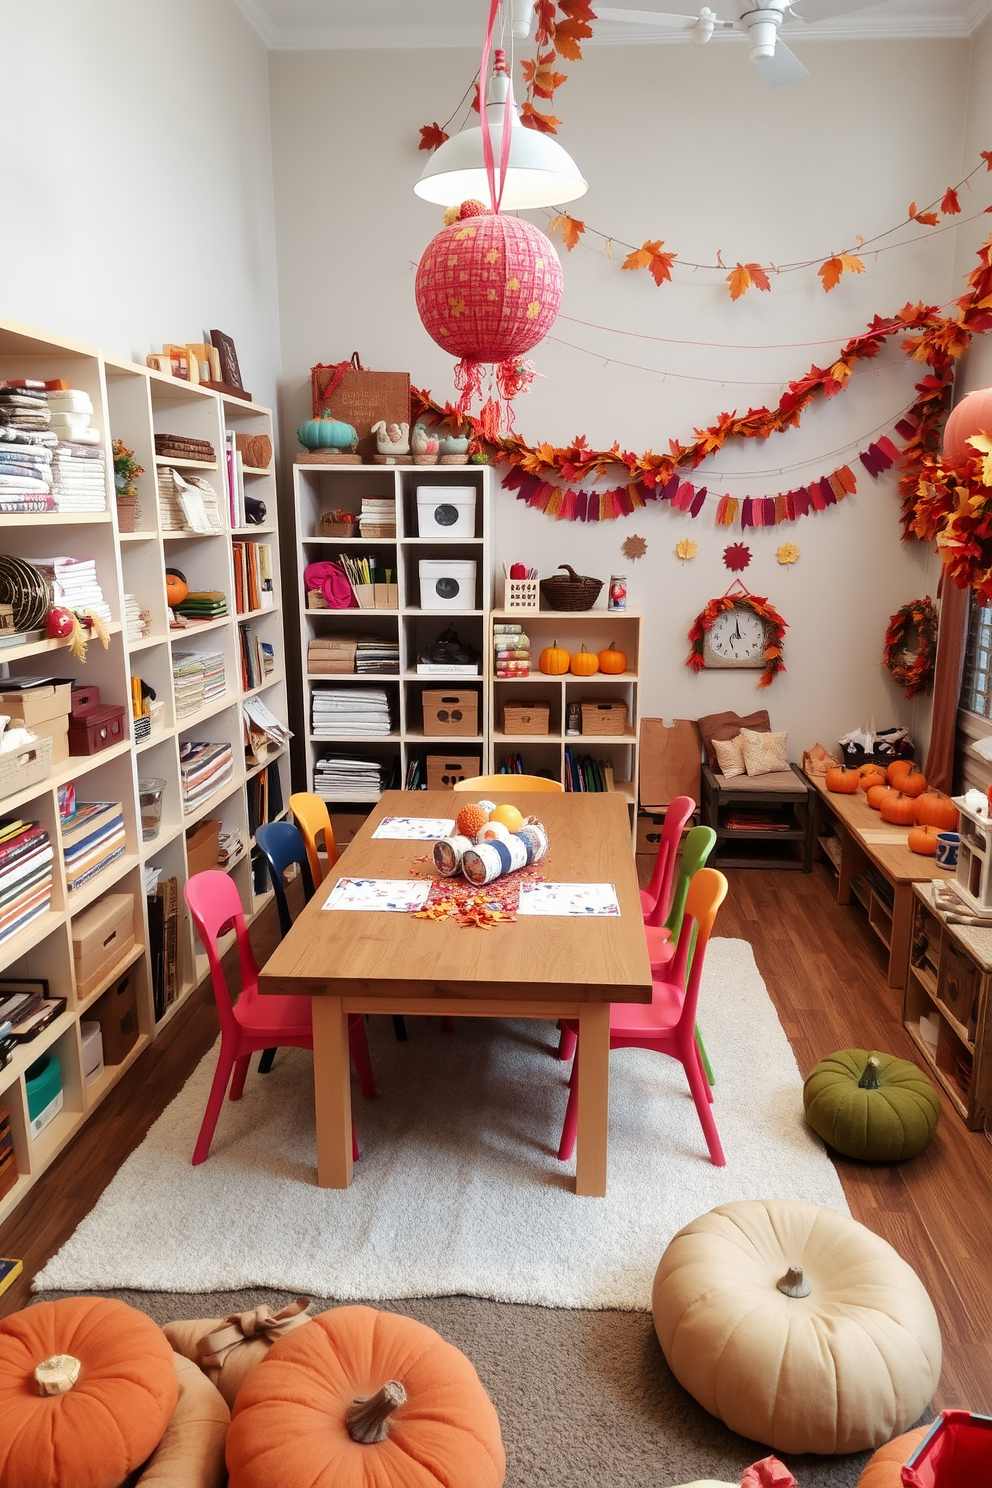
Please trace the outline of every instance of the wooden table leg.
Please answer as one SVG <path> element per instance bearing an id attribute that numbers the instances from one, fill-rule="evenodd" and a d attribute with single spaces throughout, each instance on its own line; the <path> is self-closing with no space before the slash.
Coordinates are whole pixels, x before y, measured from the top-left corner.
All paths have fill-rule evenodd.
<path id="1" fill-rule="evenodd" d="M 317 1164 L 317 1184 L 325 1188 L 348 1188 L 353 1176 L 352 1142 L 352 1124 L 348 1019 L 341 998 L 313 997 L 312 1007 Z"/>
<path id="2" fill-rule="evenodd" d="M 579 1059 L 576 1193 L 583 1196 L 604 1197 L 606 1193 L 608 1136 L 609 1058 L 610 1003 L 589 1003 L 582 1006 L 579 1013 Z"/>
<path id="3" fill-rule="evenodd" d="M 912 930 L 913 883 L 896 883 L 894 887 L 894 894 L 887 984 L 894 989 L 904 989 L 907 981 Z"/>

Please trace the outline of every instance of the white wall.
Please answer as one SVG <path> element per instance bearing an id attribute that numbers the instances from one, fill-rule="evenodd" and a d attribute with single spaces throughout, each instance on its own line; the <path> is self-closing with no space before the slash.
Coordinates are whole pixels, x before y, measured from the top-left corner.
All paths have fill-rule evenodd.
<path id="1" fill-rule="evenodd" d="M 992 149 L 992 17 L 971 39 L 967 88 L 967 107 L 963 133 L 963 155 L 966 170 L 970 170 L 983 149 Z M 964 358 L 957 381 L 956 396 L 992 384 L 992 337 L 986 336 L 975 341 Z M 992 232 L 992 219 L 982 214 L 972 223 L 965 225 L 957 235 L 956 274 L 961 283 L 976 265 L 975 251 Z M 965 212 L 982 210 L 991 194 L 984 163 L 981 172 L 974 180 L 975 195 L 961 194 Z"/>
<path id="2" fill-rule="evenodd" d="M 2 7 L 0 131 L 5 142 L 2 175 L 3 227 L 0 233 L 0 315 L 139 360 L 166 341 L 200 340 L 202 331 L 216 326 L 234 337 L 246 386 L 262 403 L 274 400 L 278 342 L 266 49 L 230 0 L 87 0 L 46 0 L 45 4 Z"/>
<path id="3" fill-rule="evenodd" d="M 806 45 L 809 82 L 772 93 L 762 87 L 740 46 L 592 48 L 555 99 L 563 140 L 592 185 L 574 211 L 590 225 L 632 242 L 658 236 L 686 259 L 779 261 L 826 257 L 903 219 L 908 200 L 929 201 L 959 177 L 966 102 L 959 83 L 969 44 L 929 41 Z M 744 577 L 753 592 L 769 596 L 789 622 L 785 675 L 759 695 L 754 674 L 688 673 L 686 632 L 699 609 L 731 582 L 721 552 L 740 533 L 714 528 L 712 508 L 695 522 L 664 509 L 603 526 L 558 525 L 500 493 L 497 504 L 499 555 L 536 563 L 547 574 L 562 560 L 599 577 L 627 570 L 631 603 L 646 610 L 646 709 L 664 716 L 694 716 L 730 705 L 744 712 L 767 699 L 775 726 L 791 730 L 795 754 L 818 738 L 827 743 L 872 712 L 877 724 L 910 720 L 925 735 L 927 710 L 908 705 L 880 665 L 885 625 L 893 610 L 936 585 L 936 566 L 926 549 L 902 543 L 894 478 L 862 476 L 857 495 L 827 513 L 767 532 L 745 534 L 755 558 Z M 360 351 L 366 366 L 403 369 L 443 398 L 451 395 L 451 359 L 432 343 L 416 318 L 414 264 L 440 223 L 440 213 L 411 194 L 424 159 L 416 150 L 418 125 L 447 116 L 477 64 L 471 52 L 273 53 L 270 60 L 282 343 L 284 448 L 308 407 L 308 368 Z M 563 444 L 582 431 L 595 443 L 661 449 L 727 409 L 774 402 L 787 379 L 801 375 L 871 319 L 919 298 L 940 304 L 956 292 L 953 233 L 866 258 L 867 272 L 825 296 L 813 269 L 774 279 L 773 291 L 730 304 L 720 274 L 680 269 L 663 289 L 582 246 L 566 258 L 563 315 L 535 356 L 546 379 L 518 404 L 518 428 L 528 439 Z M 712 487 L 737 495 L 772 495 L 825 473 L 912 401 L 913 369 L 894 354 L 858 371 L 848 394 L 807 414 L 802 427 L 761 446 L 728 447 L 713 461 Z M 670 345 L 594 331 L 565 317 L 721 347 Z M 648 540 L 648 555 L 636 564 L 622 558 L 621 542 L 635 531 Z M 797 542 L 802 557 L 792 570 L 779 567 L 773 551 L 785 539 Z M 698 540 L 699 557 L 683 566 L 674 556 L 675 542 L 685 534 Z M 747 347 L 788 342 L 825 343 L 759 351 Z M 667 377 L 622 368 L 622 360 L 661 370 Z"/>

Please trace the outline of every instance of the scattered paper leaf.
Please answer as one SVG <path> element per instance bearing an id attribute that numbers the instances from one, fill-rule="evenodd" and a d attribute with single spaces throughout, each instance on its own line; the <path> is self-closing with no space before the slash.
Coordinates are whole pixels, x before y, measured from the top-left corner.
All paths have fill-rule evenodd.
<path id="1" fill-rule="evenodd" d="M 852 254 L 841 254 L 829 259 L 819 268 L 818 273 L 822 280 L 824 291 L 828 292 L 837 285 L 844 272 L 859 273 L 864 273 L 864 265 L 861 259 Z"/>
<path id="2" fill-rule="evenodd" d="M 779 564 L 784 565 L 789 565 L 793 564 L 798 560 L 799 554 L 799 548 L 793 543 L 787 542 L 776 548 L 776 557 Z"/>
<path id="3" fill-rule="evenodd" d="M 560 231 L 562 235 L 562 241 L 567 251 L 572 251 L 585 231 L 585 224 L 581 220 L 575 219 L 564 213 L 558 213 L 549 224 L 549 232 Z"/>
<path id="4" fill-rule="evenodd" d="M 918 212 L 915 201 L 910 203 L 908 210 L 908 215 L 909 219 L 927 226 L 938 226 L 940 218 L 934 212 Z"/>
<path id="5" fill-rule="evenodd" d="M 752 556 L 750 548 L 744 544 L 739 542 L 730 545 L 724 550 L 723 559 L 726 567 L 733 572 L 743 571 L 750 563 Z"/>
<path id="6" fill-rule="evenodd" d="M 758 263 L 749 263 L 745 265 L 738 263 L 736 267 L 727 277 L 727 282 L 730 287 L 730 295 L 732 300 L 736 301 L 749 289 L 753 287 L 766 291 L 770 291 L 770 282 L 764 269 Z"/>
<path id="7" fill-rule="evenodd" d="M 954 187 L 949 187 L 946 192 L 941 203 L 941 211 L 946 215 L 952 215 L 961 213 L 961 208 L 957 192 Z"/>
<path id="8" fill-rule="evenodd" d="M 647 550 L 647 540 L 635 534 L 627 538 L 622 544 L 621 551 L 628 560 L 634 561 L 644 556 Z"/>
<path id="9" fill-rule="evenodd" d="M 561 121 L 553 115 L 545 115 L 538 112 L 530 102 L 525 102 L 521 109 L 521 124 L 538 132 L 548 134 L 555 134 Z"/>
<path id="10" fill-rule="evenodd" d="M 694 540 L 686 538 L 677 542 L 676 547 L 676 556 L 684 562 L 692 559 L 697 556 L 698 546 Z"/>
<path id="11" fill-rule="evenodd" d="M 992 438 L 988 433 L 978 432 L 965 441 L 982 455 L 982 480 L 984 485 L 988 486 L 992 485 Z"/>
<path id="12" fill-rule="evenodd" d="M 435 122 L 429 125 L 420 127 L 421 140 L 418 149 L 424 151 L 434 151 L 449 139 L 449 136 L 441 126 Z"/>

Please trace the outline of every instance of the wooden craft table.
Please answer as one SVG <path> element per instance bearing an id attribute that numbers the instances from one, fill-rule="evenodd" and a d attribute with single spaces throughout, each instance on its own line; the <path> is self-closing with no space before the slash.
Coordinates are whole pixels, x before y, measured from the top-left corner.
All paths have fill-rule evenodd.
<path id="1" fill-rule="evenodd" d="M 259 992 L 312 997 L 318 1186 L 346 1188 L 352 1179 L 350 1067 L 347 1027 L 348 1013 L 577 1019 L 580 1031 L 576 1193 L 600 1197 L 606 1194 L 610 1001 L 650 1003 L 652 991 L 626 800 L 621 794 L 531 794 L 506 789 L 486 792 L 540 818 L 549 832 L 550 851 L 537 870 L 551 881 L 614 884 L 621 916 L 558 917 L 528 916 L 486 930 L 390 912 L 324 911 L 323 904 L 340 877 L 407 878 L 413 868 L 432 875 L 431 842 L 372 838 L 376 826 L 386 816 L 454 817 L 473 797 L 449 792 L 386 792 L 260 973 Z"/>
<path id="2" fill-rule="evenodd" d="M 887 823 L 867 804 L 864 791 L 851 795 L 828 792 L 822 777 L 808 777 L 817 794 L 818 816 L 816 854 L 829 856 L 838 874 L 838 903 L 849 904 L 853 896 L 866 906 L 870 924 L 889 951 L 887 985 L 903 991 L 907 980 L 912 929 L 914 883 L 954 877 L 954 871 L 938 867 L 933 858 L 913 853 L 906 844 L 910 828 Z M 868 866 L 873 867 L 892 889 L 892 902 L 889 906 L 881 895 L 862 885 L 858 880 Z M 837 849 L 829 847 L 830 839 L 821 835 L 821 824 L 829 819 L 836 833 Z"/>

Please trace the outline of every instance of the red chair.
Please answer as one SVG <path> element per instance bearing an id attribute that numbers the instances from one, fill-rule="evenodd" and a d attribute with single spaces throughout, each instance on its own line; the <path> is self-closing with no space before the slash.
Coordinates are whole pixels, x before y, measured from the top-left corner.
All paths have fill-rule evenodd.
<path id="1" fill-rule="evenodd" d="M 310 998 L 294 996 L 259 996 L 257 986 L 258 970 L 250 942 L 239 895 L 229 874 L 210 869 L 188 879 L 184 895 L 208 959 L 221 1030 L 221 1051 L 192 1161 L 194 1166 L 205 1162 L 229 1082 L 232 1102 L 241 1099 L 252 1053 L 274 1047 L 313 1048 Z M 350 1052 L 364 1097 L 373 1098 L 375 1089 L 362 1016 L 357 1013 L 349 1017 Z M 236 933 L 241 975 L 241 993 L 235 1003 L 228 988 L 217 942 L 232 927 Z M 353 1157 L 360 1156 L 353 1128 Z"/>
<path id="2" fill-rule="evenodd" d="M 650 1004 L 610 1004 L 610 1049 L 632 1047 L 654 1050 L 678 1060 L 683 1066 L 713 1164 L 721 1167 L 727 1164 L 710 1107 L 713 1098 L 694 1033 L 699 986 L 709 939 L 718 910 L 729 888 L 725 876 L 716 870 L 701 867 L 691 880 L 674 960 L 653 983 L 653 998 Z M 578 1059 L 573 1064 L 569 1095 L 558 1155 L 561 1161 L 567 1161 L 574 1149 L 577 1125 Z M 565 1026 L 572 1034 L 578 1034 L 578 1023 L 566 1019 Z"/>
<path id="3" fill-rule="evenodd" d="M 663 924 L 669 912 L 675 873 L 675 862 L 683 828 L 696 809 L 696 803 L 689 796 L 680 796 L 673 799 L 667 808 L 652 875 L 648 888 L 640 891 L 642 913 L 646 924 Z"/>

